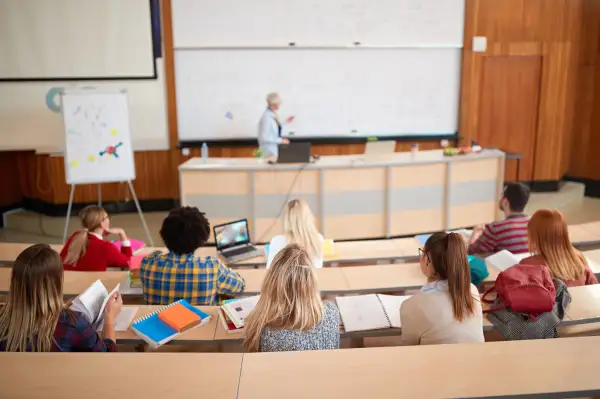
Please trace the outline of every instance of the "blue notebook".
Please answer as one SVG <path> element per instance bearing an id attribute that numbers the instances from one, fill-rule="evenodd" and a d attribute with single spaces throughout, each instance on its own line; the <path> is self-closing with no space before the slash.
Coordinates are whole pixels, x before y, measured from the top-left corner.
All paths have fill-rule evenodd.
<path id="1" fill-rule="evenodd" d="M 264 247 L 265 258 L 268 259 L 270 247 L 270 244 L 265 244 Z"/>
<path id="2" fill-rule="evenodd" d="M 421 235 L 416 235 L 415 238 L 420 244 L 424 246 L 426 242 L 432 235 L 433 234 L 419 234 Z"/>
<path id="3" fill-rule="evenodd" d="M 155 348 L 169 342 L 177 336 L 179 332 L 171 327 L 166 323 L 161 320 L 158 316 L 160 312 L 178 303 L 189 309 L 201 318 L 201 323 L 197 326 L 195 328 L 208 324 L 210 321 L 210 315 L 200 310 L 188 303 L 184 298 L 178 301 L 159 309 L 152 313 L 134 321 L 131 326 L 135 333 L 151 346 Z"/>

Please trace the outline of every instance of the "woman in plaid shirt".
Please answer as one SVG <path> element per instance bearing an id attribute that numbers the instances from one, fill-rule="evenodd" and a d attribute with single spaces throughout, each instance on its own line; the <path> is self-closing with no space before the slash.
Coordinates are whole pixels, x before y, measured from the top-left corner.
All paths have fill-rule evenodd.
<path id="1" fill-rule="evenodd" d="M 13 266 L 8 300 L 0 309 L 0 351 L 27 352 L 46 352 L 53 351 L 76 352 L 116 352 L 114 320 L 122 308 L 122 300 L 118 294 L 109 300 L 106 306 L 104 327 L 101 337 L 84 317 L 67 309 L 63 302 L 63 265 L 58 253 L 45 244 L 38 244 L 25 249 L 17 258 Z"/>

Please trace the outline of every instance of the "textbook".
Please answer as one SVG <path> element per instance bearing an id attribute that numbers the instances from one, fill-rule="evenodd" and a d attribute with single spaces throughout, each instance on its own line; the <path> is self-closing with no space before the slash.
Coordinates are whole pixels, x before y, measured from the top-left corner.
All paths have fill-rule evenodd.
<path id="1" fill-rule="evenodd" d="M 211 316 L 193 306 L 183 299 L 159 309 L 152 313 L 142 317 L 134 321 L 131 326 L 132 330 L 154 349 L 167 343 L 172 340 L 181 333 L 200 326 L 207 325 L 210 321 Z M 191 324 L 182 330 L 178 331 L 177 328 L 170 324 L 172 321 L 166 322 L 159 316 L 160 313 L 165 312 L 170 308 L 179 305 L 194 313 L 195 317 L 199 318 L 200 322 Z M 180 324 L 176 327 L 182 327 Z"/>
<path id="2" fill-rule="evenodd" d="M 119 291 L 120 283 L 109 293 L 106 288 L 100 280 L 96 280 L 81 294 L 73 300 L 70 309 L 76 312 L 81 313 L 96 330 L 102 330 L 104 323 L 104 310 L 108 301 L 115 293 Z"/>
<path id="3" fill-rule="evenodd" d="M 400 305 L 411 296 L 397 296 L 378 294 L 370 294 L 366 295 L 336 297 L 336 302 L 341 315 L 342 321 L 346 332 L 372 330 L 388 328 L 401 328 L 400 313 Z"/>
<path id="4" fill-rule="evenodd" d="M 244 322 L 249 313 L 253 310 L 257 303 L 260 296 L 252 296 L 225 303 L 221 307 L 225 314 L 231 321 L 237 329 L 244 328 Z"/>
<path id="5" fill-rule="evenodd" d="M 221 308 L 219 310 L 219 319 L 225 331 L 226 331 L 231 334 L 232 333 L 237 333 L 243 331 L 244 327 L 238 328 L 235 325 L 227 315 L 224 310 Z M 237 298 L 233 299 L 227 300 L 223 302 L 225 304 L 237 301 L 244 298 Z"/>

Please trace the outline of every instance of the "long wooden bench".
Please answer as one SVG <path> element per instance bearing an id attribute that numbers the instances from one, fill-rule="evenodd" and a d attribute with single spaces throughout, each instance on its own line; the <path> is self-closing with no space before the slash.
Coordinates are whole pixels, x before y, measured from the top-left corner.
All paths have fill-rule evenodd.
<path id="1" fill-rule="evenodd" d="M 84 353 L 54 353 L 46 354 L 0 353 L 0 362 L 5 383 L 0 385 L 0 398 L 71 398 L 143 397 L 271 399 L 338 398 L 348 399 L 369 397 L 383 399 L 403 397 L 425 399 L 454 398 L 553 398 L 595 396 L 600 394 L 600 381 L 597 377 L 598 354 L 590 349 L 600 346 L 600 336 L 565 339 L 403 347 L 245 354 L 237 353 L 128 353 L 106 354 Z"/>

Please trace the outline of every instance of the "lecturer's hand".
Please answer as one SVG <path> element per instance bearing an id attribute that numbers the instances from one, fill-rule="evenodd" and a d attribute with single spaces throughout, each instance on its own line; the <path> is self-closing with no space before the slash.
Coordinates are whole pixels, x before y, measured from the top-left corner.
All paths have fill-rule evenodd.
<path id="1" fill-rule="evenodd" d="M 286 119 L 286 123 L 288 123 L 288 124 L 292 122 L 293 122 L 293 121 L 295 117 L 294 116 L 290 116 Z"/>
<path id="2" fill-rule="evenodd" d="M 281 143 L 282 144 L 286 145 L 290 143 L 289 139 L 285 138 L 282 138 Z"/>

